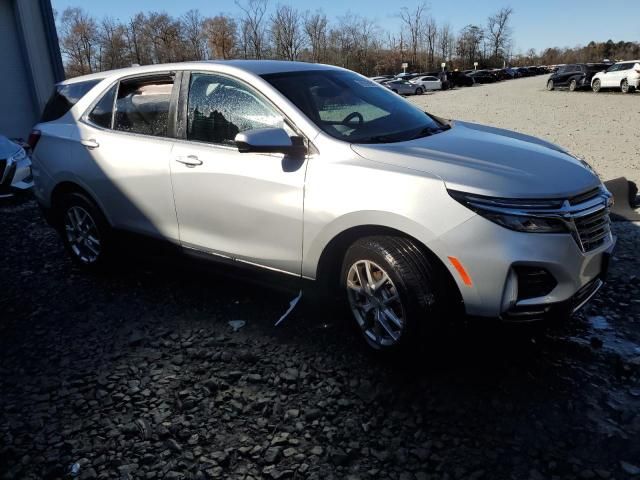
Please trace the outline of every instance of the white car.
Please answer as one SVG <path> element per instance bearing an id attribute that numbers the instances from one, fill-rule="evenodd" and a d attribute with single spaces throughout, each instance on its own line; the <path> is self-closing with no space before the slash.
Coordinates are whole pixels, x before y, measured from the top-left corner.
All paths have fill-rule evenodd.
<path id="1" fill-rule="evenodd" d="M 421 87 L 425 90 L 442 90 L 442 82 L 437 78 L 433 76 L 421 76 L 415 78 L 411 80 L 411 84 L 412 83 Z"/>
<path id="2" fill-rule="evenodd" d="M 594 75 L 591 82 L 592 90 L 598 92 L 604 88 L 618 88 L 624 93 L 630 93 L 640 88 L 640 60 L 635 60 L 631 61 L 625 61 L 616 63 L 605 70 Z"/>
<path id="3" fill-rule="evenodd" d="M 31 171 L 31 161 L 24 148 L 17 143 L 1 135 L 0 136 L 0 198 L 11 197 L 15 193 L 28 190 L 33 186 L 33 179 Z"/>

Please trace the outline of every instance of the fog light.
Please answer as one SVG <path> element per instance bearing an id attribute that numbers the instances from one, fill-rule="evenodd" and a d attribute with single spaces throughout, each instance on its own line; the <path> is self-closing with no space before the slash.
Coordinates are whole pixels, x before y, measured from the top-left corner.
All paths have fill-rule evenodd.
<path id="1" fill-rule="evenodd" d="M 518 278 L 513 268 L 510 268 L 507 277 L 503 294 L 501 308 L 501 312 L 505 312 L 514 306 L 517 300 L 518 294 Z"/>

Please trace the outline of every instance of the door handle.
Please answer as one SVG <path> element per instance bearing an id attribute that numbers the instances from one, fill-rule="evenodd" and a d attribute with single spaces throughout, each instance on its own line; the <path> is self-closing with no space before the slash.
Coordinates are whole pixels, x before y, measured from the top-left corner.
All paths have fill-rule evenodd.
<path id="1" fill-rule="evenodd" d="M 199 160 L 197 156 L 193 155 L 189 155 L 185 157 L 180 156 L 176 157 L 175 160 L 176 162 L 181 163 L 187 166 L 192 168 L 203 164 L 202 160 Z"/>
<path id="2" fill-rule="evenodd" d="M 94 139 L 83 139 L 79 141 L 82 145 L 90 149 L 94 149 L 99 147 L 99 143 Z"/>

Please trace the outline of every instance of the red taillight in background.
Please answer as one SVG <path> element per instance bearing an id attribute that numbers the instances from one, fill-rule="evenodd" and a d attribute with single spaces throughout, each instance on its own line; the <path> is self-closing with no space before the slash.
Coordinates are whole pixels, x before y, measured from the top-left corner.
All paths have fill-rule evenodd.
<path id="1" fill-rule="evenodd" d="M 41 131 L 39 130 L 32 130 L 28 138 L 27 143 L 28 144 L 31 151 L 32 152 L 34 151 L 37 144 L 41 136 Z"/>

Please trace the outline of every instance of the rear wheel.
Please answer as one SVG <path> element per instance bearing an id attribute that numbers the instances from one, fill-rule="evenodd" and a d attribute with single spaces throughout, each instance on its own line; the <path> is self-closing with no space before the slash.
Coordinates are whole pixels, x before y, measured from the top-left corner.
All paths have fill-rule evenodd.
<path id="1" fill-rule="evenodd" d="M 550 91 L 554 90 L 555 86 L 553 80 L 549 79 L 551 80 L 548 80 L 547 85 L 546 87 L 548 91 Z"/>
<path id="2" fill-rule="evenodd" d="M 595 79 L 592 84 L 592 88 L 593 92 L 598 93 L 601 89 L 601 82 L 599 79 Z"/>
<path id="3" fill-rule="evenodd" d="M 94 202 L 81 193 L 70 193 L 63 197 L 56 208 L 57 222 L 65 248 L 75 263 L 84 268 L 92 270 L 97 270 L 104 267 L 112 250 L 112 237 L 110 227 L 104 216 Z"/>
<path id="4" fill-rule="evenodd" d="M 366 343 L 375 351 L 390 353 L 415 349 L 426 327 L 438 325 L 438 312 L 442 298 L 437 292 L 438 286 L 445 283 L 438 277 L 436 268 L 422 251 L 410 240 L 402 237 L 388 236 L 373 236 L 358 240 L 347 250 L 342 267 L 341 283 L 346 292 L 349 305 L 352 314 Z"/>
<path id="5" fill-rule="evenodd" d="M 621 83 L 621 91 L 624 93 L 629 93 L 632 91 L 627 79 L 624 79 Z"/>
<path id="6" fill-rule="evenodd" d="M 569 86 L 569 90 L 572 92 L 576 90 L 577 88 L 577 81 L 576 79 L 572 79 L 570 82 Z"/>

